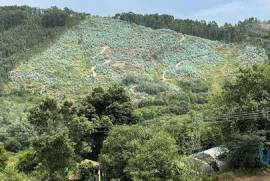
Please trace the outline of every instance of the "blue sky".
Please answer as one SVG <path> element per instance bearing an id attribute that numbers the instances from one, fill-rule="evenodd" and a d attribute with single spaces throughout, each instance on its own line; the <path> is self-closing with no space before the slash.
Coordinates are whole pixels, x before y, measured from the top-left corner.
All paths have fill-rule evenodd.
<path id="1" fill-rule="evenodd" d="M 113 15 L 119 12 L 126 12 L 131 11 L 139 13 L 164 13 L 173 15 L 178 18 L 204 19 L 208 21 L 214 20 L 221 24 L 228 22 L 235 23 L 249 17 L 257 17 L 264 20 L 270 20 L 270 0 L 0 0 L 0 5 L 26 5 L 45 8 L 50 6 L 67 7 L 77 11 L 106 16 Z"/>

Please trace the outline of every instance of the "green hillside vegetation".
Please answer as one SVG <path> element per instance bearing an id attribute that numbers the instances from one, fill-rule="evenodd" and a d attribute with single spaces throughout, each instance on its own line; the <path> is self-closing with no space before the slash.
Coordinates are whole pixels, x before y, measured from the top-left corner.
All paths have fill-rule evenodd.
<path id="1" fill-rule="evenodd" d="M 24 7 L 1 7 L 0 20 L 0 41 L 4 43 L 0 47 L 1 80 L 0 93 L 0 141 L 4 144 L 0 148 L 0 178 L 13 177 L 18 180 L 25 180 L 29 177 L 39 180 L 62 180 L 71 175 L 82 174 L 86 178 L 93 178 L 94 168 L 90 160 L 99 161 L 107 179 L 138 180 L 204 180 L 199 163 L 190 160 L 189 155 L 219 145 L 226 145 L 232 149 L 231 160 L 231 168 L 250 167 L 235 158 L 240 148 L 245 148 L 249 141 L 263 140 L 267 138 L 259 135 L 259 131 L 266 131 L 269 126 L 255 120 L 251 121 L 252 128 L 243 126 L 243 122 L 248 120 L 232 120 L 232 122 L 216 123 L 216 118 L 225 114 L 269 108 L 269 65 L 265 64 L 267 60 L 267 52 L 262 47 L 247 40 L 212 41 L 208 36 L 192 33 L 185 34 L 163 23 L 154 27 L 137 21 L 138 25 L 118 19 L 128 20 L 119 15 L 114 18 L 94 16 L 77 13 L 66 8 L 62 10 L 55 7 L 46 10 Z M 259 30 L 264 29 L 263 23 L 256 20 L 250 20 L 250 23 L 260 23 Z M 229 42 L 241 42 L 241 44 L 226 44 Z"/>
<path id="2" fill-rule="evenodd" d="M 0 107 L 0 112 L 1 132 L 9 129 L 13 131 L 17 129 L 25 132 L 16 134 L 16 132 L 12 133 L 13 137 L 6 141 L 14 143 L 14 141 L 27 142 L 24 137 L 27 137 L 27 126 L 23 126 L 25 119 L 25 108 L 31 106 L 34 101 L 27 101 L 27 94 L 21 89 L 11 89 L 9 84 L 11 71 L 16 67 L 24 62 L 28 62 L 31 57 L 43 51 L 56 41 L 63 32 L 77 24 L 85 17 L 85 15 L 74 12 L 66 8 L 63 11 L 55 7 L 46 10 L 42 9 L 33 8 L 25 6 L 18 7 L 16 6 L 9 6 L 5 7 L 0 7 L 0 40 L 1 44 L 0 49 L 0 98 L 1 102 Z M 17 147 L 20 147 L 21 145 L 17 143 Z M 1 140 L 3 140 L 3 136 L 1 134 Z"/>
<path id="3" fill-rule="evenodd" d="M 25 6 L 20 7 L 12 6 L 6 7 L 0 7 L 0 16 L 1 20 L 0 25 L 0 31 L 1 33 L 0 38 L 1 46 L 0 53 L 1 51 L 0 61 L 1 69 L 0 80 L 3 81 L 7 79 L 9 73 L 15 66 L 31 57 L 32 50 L 44 44 L 47 44 L 53 41 L 58 36 L 69 26 L 75 25 L 77 23 L 82 19 L 82 15 L 78 14 L 67 9 L 65 10 L 60 10 L 56 8 L 49 9 L 47 10 L 32 8 Z M 59 22 L 54 22 L 51 20 L 52 18 L 57 20 Z"/>
<path id="4" fill-rule="evenodd" d="M 170 30 L 155 30 L 140 26 L 109 18 L 95 17 L 90 17 L 61 35 L 59 39 L 46 50 L 29 58 L 23 63 L 9 73 L 10 82 L 4 88 L 4 94 L 14 96 L 15 94 L 16 99 L 12 99 L 11 104 L 21 105 L 19 109 L 24 110 L 24 105 L 30 102 L 26 99 L 34 100 L 41 95 L 51 95 L 60 98 L 67 96 L 75 98 L 79 96 L 87 95 L 92 88 L 98 85 L 105 87 L 113 82 L 123 85 L 130 94 L 133 100 L 139 104 L 139 108 L 143 106 L 142 114 L 148 114 L 150 108 L 150 114 L 168 114 L 166 113 L 184 114 L 188 112 L 189 102 L 202 104 L 207 102 L 207 91 L 204 91 L 183 102 L 184 110 L 175 110 L 180 103 L 177 105 L 169 101 L 180 96 L 177 100 L 182 100 L 183 95 L 178 95 L 182 88 L 179 85 L 184 81 L 196 81 L 215 82 L 218 86 L 221 82 L 220 77 L 231 75 L 236 69 L 236 64 L 249 64 L 262 63 L 266 58 L 264 50 L 260 48 L 249 46 L 228 45 L 196 37 L 184 35 Z M 164 101 L 156 99 L 161 95 L 165 95 L 169 99 Z M 225 64 L 223 75 L 218 72 Z M 154 118 L 155 116 L 148 116 L 144 119 Z M 5 103 L 9 96 L 5 96 Z M 189 90 L 185 92 L 189 95 Z M 165 106 L 170 104 L 170 108 Z M 152 110 L 160 110 L 157 112 Z"/>
<path id="5" fill-rule="evenodd" d="M 234 25 L 226 23 L 220 27 L 215 21 L 207 22 L 203 20 L 202 21 L 186 19 L 176 19 L 172 16 L 164 14 L 163 15 L 155 14 L 149 14 L 143 15 L 130 12 L 130 13 L 115 14 L 114 18 L 123 20 L 145 26 L 150 27 L 154 29 L 169 29 L 174 30 L 178 32 L 186 34 L 200 37 L 212 40 L 216 40 L 221 41 L 228 43 L 249 43 L 256 46 L 260 46 L 266 49 L 268 56 L 270 55 L 270 27 L 269 29 L 270 21 L 261 21 L 256 18 L 249 18 Z"/>

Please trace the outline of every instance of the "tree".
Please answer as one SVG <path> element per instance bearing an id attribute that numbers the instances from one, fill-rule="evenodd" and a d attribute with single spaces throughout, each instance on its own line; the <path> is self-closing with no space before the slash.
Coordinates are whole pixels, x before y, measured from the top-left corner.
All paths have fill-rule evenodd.
<path id="1" fill-rule="evenodd" d="M 143 129 L 143 127 L 135 126 L 115 126 L 111 131 L 109 135 L 105 141 L 104 141 L 100 158 L 102 169 L 106 175 L 110 178 L 117 178 L 122 179 L 124 180 L 129 178 L 129 174 L 126 169 L 128 162 L 129 158 L 133 156 L 135 151 L 138 146 L 139 145 L 135 144 L 142 139 L 142 137 L 147 137 L 147 135 L 149 131 L 148 129 Z M 135 141 L 135 140 L 139 140 L 136 143 Z"/>
<path id="2" fill-rule="evenodd" d="M 52 135 L 43 134 L 35 138 L 33 142 L 33 147 L 36 152 L 37 159 L 41 164 L 40 169 L 44 169 L 45 173 L 44 177 L 50 180 L 55 181 L 62 180 L 67 175 L 68 169 L 72 167 L 73 166 L 74 158 L 74 151 L 73 146 L 74 144 L 68 136 L 68 135 L 65 131 L 61 131 Z"/>
<path id="3" fill-rule="evenodd" d="M 41 19 L 41 24 L 45 27 L 47 28 L 59 26 L 65 26 L 68 20 L 69 16 L 67 12 L 68 11 L 63 11 L 57 8 L 57 7 L 53 7 L 47 10 L 46 10 L 42 18 Z"/>
<path id="4" fill-rule="evenodd" d="M 263 114 L 263 110 L 270 110 L 270 66 L 266 64 L 261 65 L 256 65 L 252 67 L 241 68 L 239 72 L 236 77 L 235 81 L 227 82 L 224 87 L 222 94 L 219 98 L 219 105 L 221 112 L 226 113 L 232 113 L 247 112 L 247 113 L 258 110 L 262 110 L 262 114 L 258 115 L 260 119 L 246 119 L 245 117 L 241 117 L 235 122 L 237 130 L 241 132 L 253 131 L 262 130 L 266 130 L 270 128 L 270 126 L 267 121 Z"/>
<path id="5" fill-rule="evenodd" d="M 84 117 L 95 124 L 96 128 L 97 128 L 95 133 L 91 135 L 92 143 L 92 153 L 88 155 L 89 158 L 97 160 L 101 150 L 103 142 L 107 136 L 107 133 L 110 129 L 112 125 L 121 125 L 126 124 L 128 125 L 137 123 L 138 119 L 134 113 L 134 108 L 131 102 L 131 100 L 124 88 L 117 85 L 113 85 L 106 90 L 100 87 L 94 89 L 90 95 L 82 102 L 82 105 L 79 111 L 79 115 Z"/>
<path id="6" fill-rule="evenodd" d="M 64 132 L 65 139 L 70 140 L 70 146 L 74 151 L 75 156 L 79 159 L 88 159 L 97 160 L 99 154 L 104 140 L 107 136 L 107 134 L 113 125 L 124 124 L 131 124 L 136 123 L 137 119 L 134 115 L 131 101 L 127 94 L 123 88 L 115 85 L 106 90 L 99 88 L 94 89 L 90 95 L 82 101 L 75 104 L 74 102 L 68 101 L 59 102 L 53 98 L 47 97 L 38 105 L 31 110 L 28 119 L 36 132 L 36 140 L 33 144 L 37 145 L 34 148 L 38 158 L 42 157 L 41 153 L 39 150 L 37 142 L 52 142 L 59 136 L 58 133 Z M 54 151 L 52 148 L 51 150 L 47 150 L 49 155 L 54 155 Z M 46 166 L 46 169 L 49 173 L 54 170 Z M 45 158 L 48 162 L 49 157 Z M 40 145 L 42 146 L 46 148 L 45 145 Z M 55 149 L 59 149 L 57 146 Z M 54 150 L 57 152 L 60 150 Z M 72 159 L 71 157 L 66 159 Z M 46 160 L 40 160 L 44 162 Z"/>
<path id="7" fill-rule="evenodd" d="M 45 133 L 48 135 L 53 135 L 58 132 L 62 130 L 67 130 L 70 138 L 74 143 L 75 151 L 77 155 L 81 155 L 85 153 L 91 152 L 91 135 L 94 131 L 95 124 L 86 118 L 86 117 L 78 115 L 78 109 L 73 103 L 69 101 L 64 101 L 61 105 L 56 99 L 47 97 L 38 105 L 30 111 L 30 114 L 28 119 L 31 124 L 36 131 L 38 136 L 39 136 Z"/>
<path id="8" fill-rule="evenodd" d="M 175 160 L 177 160 L 177 147 L 173 138 L 167 133 L 163 132 L 158 132 L 160 133 L 155 134 L 148 140 L 147 140 L 134 151 L 134 155 L 128 159 L 128 165 L 126 170 L 128 170 L 132 180 L 166 180 L 173 179 L 173 166 Z"/>
<path id="9" fill-rule="evenodd" d="M 105 141 L 102 150 L 100 158 L 102 170 L 110 179 L 131 180 L 186 180 L 193 177 L 191 180 L 200 180 L 201 176 L 199 170 L 189 159 L 189 163 L 183 159 L 179 157 L 176 142 L 170 135 L 161 128 L 157 129 L 152 127 L 147 127 L 134 125 L 132 126 L 118 126 L 114 127 Z"/>
<path id="10" fill-rule="evenodd" d="M 37 132 L 39 134 L 41 134 L 45 132 L 49 133 L 53 133 L 58 131 L 56 130 L 64 126 L 64 121 L 61 116 L 60 112 L 60 108 L 57 101 L 54 98 L 48 97 L 43 100 L 42 100 L 40 104 L 33 108 L 30 112 L 28 119 L 30 123 L 34 128 Z"/>

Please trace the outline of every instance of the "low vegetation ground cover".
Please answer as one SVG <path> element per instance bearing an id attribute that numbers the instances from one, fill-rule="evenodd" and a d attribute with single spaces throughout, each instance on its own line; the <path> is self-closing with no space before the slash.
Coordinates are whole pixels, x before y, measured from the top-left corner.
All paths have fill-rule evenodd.
<path id="1" fill-rule="evenodd" d="M 269 108 L 269 65 L 251 67 L 256 64 L 262 64 L 266 59 L 265 50 L 249 45 L 231 45 L 186 35 L 165 29 L 156 30 L 114 19 L 93 16 L 79 15 L 85 18 L 80 23 L 62 31 L 67 30 L 57 39 L 40 46 L 22 61 L 12 67 L 12 71 L 8 71 L 7 78 L 0 88 L 0 142 L 3 142 L 3 152 L 0 151 L 0 166 L 3 162 L 3 168 L 0 174 L 4 179 L 12 175 L 18 180 L 30 177 L 39 179 L 60 180 L 72 174 L 86 172 L 79 168 L 88 169 L 93 173 L 93 165 L 88 165 L 89 159 L 101 162 L 101 167 L 110 179 L 143 180 L 202 180 L 203 178 L 199 163 L 191 162 L 188 156 L 193 153 L 225 143 L 232 151 L 231 168 L 238 168 L 254 166 L 253 161 L 243 162 L 235 157 L 242 148 L 254 155 L 254 149 L 247 146 L 250 140 L 266 139 L 267 135 L 259 135 L 259 131 L 267 131 L 268 125 L 256 120 L 231 120 L 231 122 L 217 123 L 214 119 L 225 114 Z M 67 21 L 70 10 L 61 10 L 53 8 L 46 12 L 39 25 L 50 29 Z M 5 160 L 5 150 L 13 153 Z M 249 121 L 251 126 L 245 126 L 242 121 Z M 55 12 L 61 21 L 55 20 Z"/>

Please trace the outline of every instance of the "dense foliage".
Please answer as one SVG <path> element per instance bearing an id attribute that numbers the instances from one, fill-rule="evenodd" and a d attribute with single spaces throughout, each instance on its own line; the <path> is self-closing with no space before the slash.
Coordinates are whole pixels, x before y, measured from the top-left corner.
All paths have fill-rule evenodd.
<path id="1" fill-rule="evenodd" d="M 243 169 L 250 169 L 259 167 L 259 161 L 258 157 L 259 149 L 259 144 L 266 140 L 258 136 L 254 135 L 243 135 L 241 136 L 236 136 L 229 146 L 230 150 L 229 159 L 228 157 L 228 162 L 231 168 L 236 169 L 242 168 Z"/>
<path id="2" fill-rule="evenodd" d="M 244 132 L 262 130 L 268 131 L 269 125 L 265 116 L 265 111 L 268 111 L 270 107 L 269 101 L 270 93 L 270 67 L 268 64 L 264 64 L 264 65 L 242 68 L 239 72 L 234 81 L 227 82 L 224 86 L 223 93 L 219 98 L 220 110 L 224 113 L 226 112 L 238 117 L 235 121 L 236 131 Z M 248 112 L 241 117 L 238 112 Z M 247 113 L 252 112 L 249 114 Z"/>
<path id="3" fill-rule="evenodd" d="M 140 126 L 120 126 L 113 129 L 104 143 L 104 146 L 102 150 L 101 160 L 102 168 L 106 175 L 110 178 L 125 180 L 172 180 L 201 180 L 200 169 L 196 170 L 196 164 L 189 160 L 189 162 L 183 160 L 185 159 L 179 157 L 175 140 L 167 133 L 163 130 L 158 130 Z M 192 169 L 187 169 L 192 167 Z"/>
<path id="4" fill-rule="evenodd" d="M 260 166 L 258 162 L 259 146 L 261 143 L 269 141 L 269 115 L 269 108 L 270 76 L 270 67 L 267 63 L 262 65 L 260 65 L 249 67 L 245 67 L 240 69 L 235 79 L 227 82 L 224 86 L 221 94 L 216 100 L 216 107 L 218 104 L 218 115 L 226 113 L 225 120 L 224 118 L 220 119 L 220 125 L 227 144 L 230 149 L 229 160 L 231 168 L 252 168 Z"/>
<path id="5" fill-rule="evenodd" d="M 48 43 L 55 39 L 66 27 L 71 26 L 78 23 L 81 18 L 82 20 L 83 15 L 73 12 L 67 9 L 62 10 L 55 8 L 49 9 L 45 11 L 45 14 L 43 9 L 32 8 L 25 6 L 6 6 L 4 7 L 0 7 L 0 40 L 1 44 L 0 49 L 0 83 L 8 78 L 9 73 L 18 63 L 31 56 L 32 49 L 36 48 L 44 43 Z M 63 26 L 59 29 L 58 26 Z"/>
<path id="6" fill-rule="evenodd" d="M 7 159 L 6 151 L 4 149 L 3 145 L 0 145 L 0 170 L 5 168 Z"/>
<path id="7" fill-rule="evenodd" d="M 62 10 L 55 7 L 45 10 L 31 7 L 0 7 L 0 43 L 0 81 L 5 83 L 0 88 L 0 142 L 4 143 L 0 148 L 0 178 L 25 181 L 25 174 L 38 180 L 64 180 L 72 173 L 78 173 L 84 180 L 96 178 L 96 171 L 91 160 L 99 161 L 104 175 L 107 179 L 136 180 L 181 180 L 195 181 L 203 179 L 201 164 L 191 160 L 189 155 L 219 145 L 226 144 L 229 149 L 229 161 L 231 168 L 253 168 L 259 165 L 256 161 L 259 143 L 270 138 L 268 118 L 265 113 L 270 107 L 270 66 L 264 65 L 241 68 L 236 77 L 229 81 L 238 65 L 262 63 L 266 58 L 264 49 L 253 46 L 242 46 L 228 45 L 200 38 L 180 34 L 168 29 L 213 40 L 223 40 L 227 42 L 248 42 L 266 47 L 269 37 L 268 32 L 259 28 L 265 23 L 252 18 L 234 26 L 227 24 L 221 27 L 214 22 L 209 23 L 187 20 L 178 20 L 166 15 L 137 15 L 132 13 L 116 15 L 115 18 L 154 28 L 160 31 L 109 18 L 95 17 L 88 17 L 82 22 L 78 23 L 86 15 L 73 12 L 66 8 Z M 54 41 L 57 37 L 61 37 L 51 47 L 34 57 L 35 50 Z M 217 96 L 212 84 L 222 84 L 226 74 L 228 79 Z M 77 24 L 77 26 L 59 36 L 66 29 Z M 119 82 L 124 88 L 116 85 L 110 86 L 112 82 Z M 240 111 L 244 115 L 256 114 L 257 117 L 239 115 Z M 26 61 L 15 69 L 16 64 Z M 214 116 L 209 123 L 209 115 Z M 223 116 L 229 112 L 231 116 Z M 9 77 L 11 82 L 6 83 Z"/>
<path id="8" fill-rule="evenodd" d="M 35 169 L 38 165 L 38 161 L 36 157 L 36 152 L 32 151 L 34 150 L 30 150 L 25 152 L 24 152 L 20 155 L 19 156 L 19 160 L 16 167 L 20 172 L 23 172 L 28 174 L 34 171 Z"/>
<path id="9" fill-rule="evenodd" d="M 144 15 L 132 13 L 123 13 L 121 14 L 117 14 L 113 17 L 115 18 L 138 24 L 156 29 L 169 29 L 186 34 L 214 40 L 224 41 L 230 43 L 249 42 L 253 44 L 262 46 L 268 50 L 268 55 L 270 55 L 270 32 L 267 28 L 263 28 L 263 26 L 267 26 L 268 22 L 262 22 L 255 18 L 250 18 L 240 22 L 238 24 L 234 25 L 227 23 L 223 26 L 219 26 L 216 21 L 212 21 L 208 23 L 205 21 L 198 21 L 187 19 L 176 19 L 172 16 L 168 15 L 164 15 L 154 14 Z"/>
<path id="10" fill-rule="evenodd" d="M 52 98 L 47 98 L 30 111 L 29 121 L 35 131 L 32 144 L 36 156 L 36 160 L 41 164 L 37 169 L 42 170 L 42 177 L 47 178 L 59 180 L 67 174 L 67 169 L 72 167 L 75 160 L 80 160 L 84 158 L 89 159 L 97 159 L 104 140 L 106 137 L 107 133 L 113 125 L 127 125 L 137 123 L 137 118 L 133 112 L 133 107 L 130 99 L 124 89 L 115 85 L 106 90 L 101 88 L 97 88 L 87 97 L 83 100 L 73 104 L 71 101 L 65 101 L 61 103 Z M 22 170 L 28 171 L 30 169 L 32 164 L 22 160 L 18 167 Z"/>

